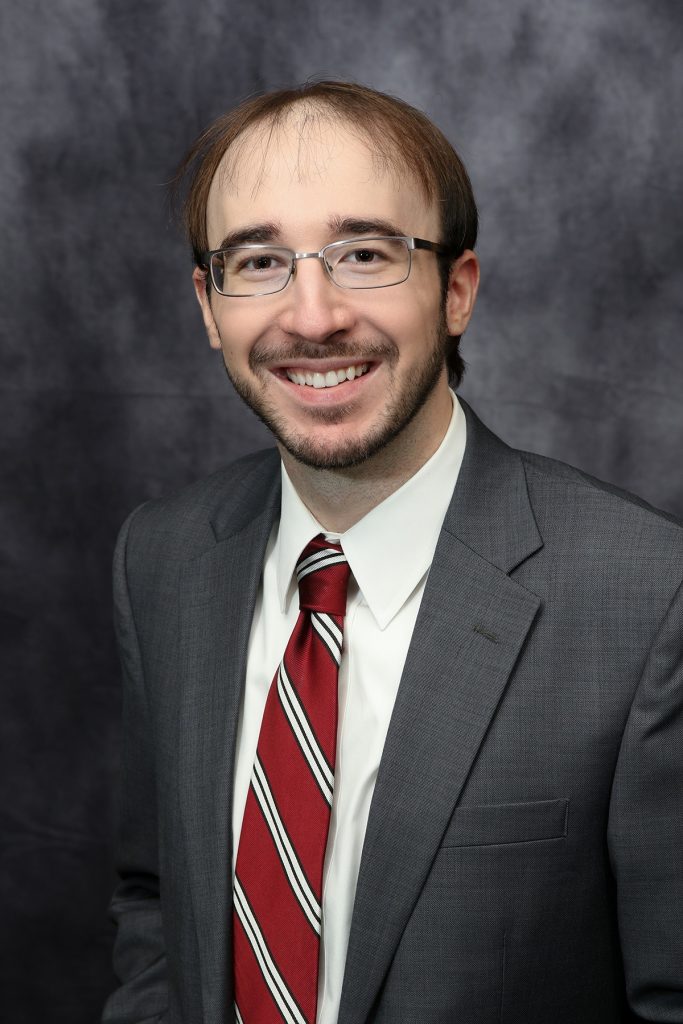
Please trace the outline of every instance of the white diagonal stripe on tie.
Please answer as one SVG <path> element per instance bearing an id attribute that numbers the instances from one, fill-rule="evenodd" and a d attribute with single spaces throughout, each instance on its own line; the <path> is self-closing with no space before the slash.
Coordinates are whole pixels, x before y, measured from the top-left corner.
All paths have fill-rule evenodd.
<path id="1" fill-rule="evenodd" d="M 314 628 L 325 646 L 329 651 L 335 662 L 339 666 L 341 659 L 341 646 L 338 645 L 335 638 L 331 635 L 326 625 L 321 619 L 319 613 L 313 612 L 311 615 L 311 621 Z"/>
<path id="2" fill-rule="evenodd" d="M 290 882 L 293 892 L 305 915 L 318 935 L 321 931 L 321 909 L 316 896 L 309 884 L 295 850 L 288 836 L 275 802 L 265 771 L 257 755 L 254 765 L 252 784 L 254 792 L 278 852 L 280 860 Z"/>
<path id="3" fill-rule="evenodd" d="M 330 787 L 334 785 L 334 769 L 328 762 L 315 734 L 304 706 L 300 699 L 295 687 L 288 674 L 284 661 L 282 661 L 279 668 L 279 673 L 285 692 L 288 698 L 288 705 L 292 712 L 296 716 L 296 720 L 304 734 L 309 752 Z"/>
<path id="4" fill-rule="evenodd" d="M 329 548 L 318 549 L 310 555 L 305 558 L 302 558 L 296 565 L 296 569 L 297 573 L 304 568 L 332 556 L 337 556 L 341 553 L 338 548 L 328 547 Z"/>
<path id="5" fill-rule="evenodd" d="M 278 673 L 278 691 L 281 697 L 281 702 L 289 723 L 298 740 L 305 758 L 320 787 L 327 802 L 331 805 L 332 801 L 334 781 L 334 775 L 329 766 L 311 728 L 299 699 L 290 681 L 283 663 Z"/>
<path id="6" fill-rule="evenodd" d="M 309 574 L 332 565 L 346 563 L 347 560 L 343 553 L 333 552 L 326 558 L 304 568 L 297 569 L 297 579 L 299 581 Z"/>
<path id="7" fill-rule="evenodd" d="M 234 892 L 235 897 L 234 905 L 257 961 L 263 977 L 271 993 L 287 1024 L 308 1024 L 295 1001 L 271 956 L 257 920 L 252 912 L 238 878 L 235 875 Z"/>
<path id="8" fill-rule="evenodd" d="M 341 649 L 343 641 L 343 635 L 342 631 L 334 620 L 331 615 L 323 612 L 316 613 L 325 624 L 335 638 L 340 649 Z"/>

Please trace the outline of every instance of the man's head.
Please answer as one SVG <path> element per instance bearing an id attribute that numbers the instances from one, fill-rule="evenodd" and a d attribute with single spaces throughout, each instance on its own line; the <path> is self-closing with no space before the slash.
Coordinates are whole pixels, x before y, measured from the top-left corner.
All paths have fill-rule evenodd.
<path id="1" fill-rule="evenodd" d="M 479 277 L 473 247 L 477 228 L 476 208 L 465 169 L 447 140 L 424 115 L 400 101 L 358 85 L 323 82 L 252 99 L 214 123 L 200 138 L 181 168 L 180 175 L 193 171 L 185 208 L 186 225 L 196 259 L 195 284 L 212 346 L 222 348 L 227 370 L 239 393 L 268 424 L 286 451 L 310 465 L 336 467 L 362 462 L 402 432 L 432 402 L 435 389 L 447 390 L 446 364 L 457 383 L 464 368 L 456 346 L 470 316 Z M 294 273 L 278 292 L 263 284 L 282 257 L 264 250 L 234 254 L 220 266 L 247 267 L 239 275 L 259 280 L 258 295 L 246 294 L 233 275 L 228 284 L 207 274 L 205 252 L 250 244 L 266 244 L 309 254 L 346 239 L 368 240 L 367 246 L 340 253 L 326 249 L 331 275 L 322 260 L 283 261 Z M 374 286 L 366 269 L 385 258 L 370 246 L 370 238 L 392 235 L 429 240 L 438 252 L 397 242 L 407 277 L 394 287 Z M 318 372 L 327 386 L 334 372 L 342 382 L 336 387 L 310 386 L 310 374 Z"/>

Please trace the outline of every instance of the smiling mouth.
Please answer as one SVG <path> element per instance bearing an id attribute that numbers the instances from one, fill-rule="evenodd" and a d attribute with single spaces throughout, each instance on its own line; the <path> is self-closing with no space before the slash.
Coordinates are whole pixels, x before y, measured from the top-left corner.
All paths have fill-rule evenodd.
<path id="1" fill-rule="evenodd" d="M 306 386 L 319 389 L 336 387 L 347 381 L 352 381 L 366 373 L 369 367 L 369 363 L 361 363 L 323 373 L 294 368 L 287 368 L 284 373 L 291 382 L 300 386 Z"/>

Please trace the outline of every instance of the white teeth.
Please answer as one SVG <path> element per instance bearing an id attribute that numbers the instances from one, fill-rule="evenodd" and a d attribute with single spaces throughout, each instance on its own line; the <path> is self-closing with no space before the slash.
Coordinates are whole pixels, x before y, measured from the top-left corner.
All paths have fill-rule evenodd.
<path id="1" fill-rule="evenodd" d="M 347 380 L 351 381 L 367 372 L 368 364 L 358 364 L 334 371 L 329 371 L 324 374 L 319 372 L 299 371 L 287 368 L 286 373 L 289 380 L 298 385 L 305 385 L 315 387 L 316 389 L 334 387 Z"/>

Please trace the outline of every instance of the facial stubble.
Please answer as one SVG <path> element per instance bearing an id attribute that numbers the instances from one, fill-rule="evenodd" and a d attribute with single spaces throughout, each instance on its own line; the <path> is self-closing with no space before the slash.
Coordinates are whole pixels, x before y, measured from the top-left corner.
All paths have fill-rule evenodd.
<path id="1" fill-rule="evenodd" d="M 396 380 L 395 372 L 400 356 L 398 347 L 390 340 L 354 342 L 328 341 L 321 353 L 321 346 L 299 339 L 284 346 L 256 344 L 250 353 L 249 366 L 255 378 L 263 382 L 261 386 L 240 376 L 224 362 L 227 374 L 238 395 L 271 432 L 279 443 L 294 459 L 311 468 L 323 470 L 343 470 L 358 466 L 370 459 L 401 435 L 423 407 L 434 390 L 444 369 L 449 338 L 443 309 L 432 343 L 422 362 L 402 384 Z M 332 447 L 316 441 L 314 432 L 295 431 L 288 423 L 286 418 L 267 397 L 268 365 L 309 361 L 322 357 L 348 360 L 349 364 L 382 361 L 389 367 L 388 401 L 379 422 L 362 437 L 353 437 Z M 340 424 L 352 415 L 352 405 L 341 404 L 332 409 L 317 408 L 309 410 L 310 419 L 321 426 Z"/>

